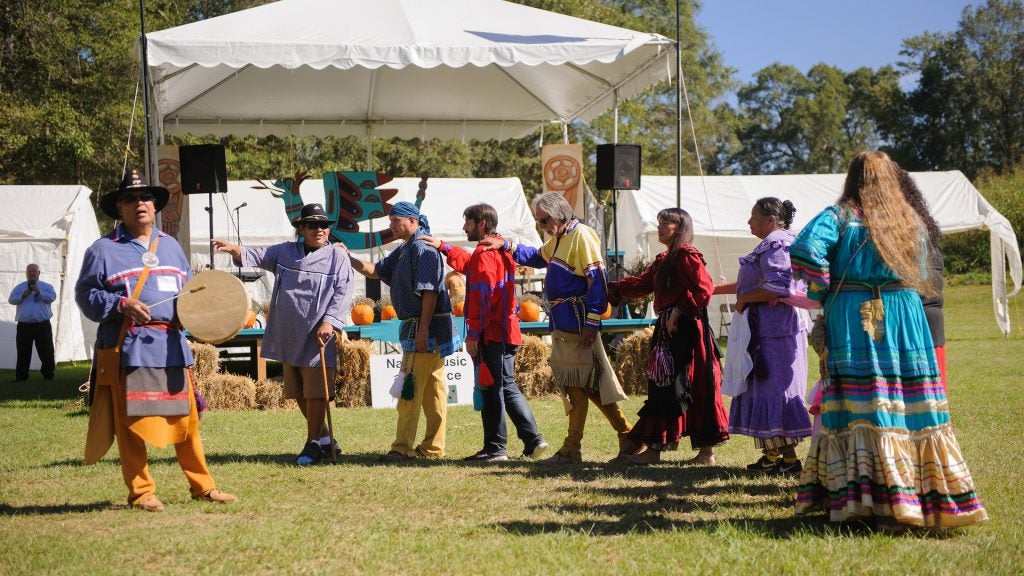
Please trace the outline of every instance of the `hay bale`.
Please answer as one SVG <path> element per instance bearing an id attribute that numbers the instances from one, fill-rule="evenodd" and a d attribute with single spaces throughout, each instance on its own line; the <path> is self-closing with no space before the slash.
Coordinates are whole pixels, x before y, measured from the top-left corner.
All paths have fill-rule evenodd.
<path id="1" fill-rule="evenodd" d="M 528 399 L 532 399 L 547 395 L 555 394 L 559 393 L 559 388 L 555 385 L 550 365 L 546 364 L 530 372 L 517 373 L 517 383 L 520 387 L 523 393 Z"/>
<path id="2" fill-rule="evenodd" d="M 634 333 L 622 340 L 617 349 L 616 356 L 613 366 L 624 390 L 627 394 L 645 396 L 647 392 L 647 385 L 648 381 L 646 369 L 650 351 L 650 341 L 653 334 L 653 328 L 648 328 Z"/>
<path id="3" fill-rule="evenodd" d="M 336 380 L 336 394 L 335 401 L 337 407 L 363 407 L 371 405 L 370 371 L 370 357 L 374 352 L 373 342 L 362 339 L 348 341 L 339 344 L 339 368 Z"/>
<path id="4" fill-rule="evenodd" d="M 261 410 L 294 409 L 298 407 L 293 399 L 287 399 L 283 397 L 283 381 L 280 377 L 271 379 L 262 380 L 255 382 L 255 407 Z"/>
<path id="5" fill-rule="evenodd" d="M 548 365 L 549 351 L 548 347 L 540 337 L 527 334 L 523 334 L 522 339 L 522 343 L 515 358 L 514 368 L 517 376 L 521 373 L 528 372 L 537 369 L 542 366 Z"/>
<path id="6" fill-rule="evenodd" d="M 539 396 L 556 393 L 557 389 L 553 381 L 551 369 L 548 361 L 549 357 L 549 351 L 548 347 L 541 338 L 531 335 L 523 335 L 522 344 L 516 356 L 514 365 L 516 381 L 525 395 L 529 398 L 535 398 Z"/>
<path id="7" fill-rule="evenodd" d="M 203 343 L 190 342 L 195 362 L 192 369 L 193 374 L 196 380 L 200 382 L 205 382 L 213 375 L 218 373 L 220 369 L 219 351 L 215 346 Z"/>
<path id="8" fill-rule="evenodd" d="M 256 384 L 248 377 L 224 373 L 218 373 L 210 376 L 202 383 L 197 386 L 200 392 L 206 399 L 211 409 L 221 409 L 234 410 L 251 409 L 256 406 Z"/>

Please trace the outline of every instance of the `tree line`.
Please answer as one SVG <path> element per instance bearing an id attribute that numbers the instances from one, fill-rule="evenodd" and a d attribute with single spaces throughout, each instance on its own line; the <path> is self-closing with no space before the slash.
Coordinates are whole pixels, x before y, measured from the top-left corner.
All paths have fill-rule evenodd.
<path id="1" fill-rule="evenodd" d="M 780 62 L 760 70 L 751 83 L 741 84 L 695 18 L 702 4 L 696 0 L 682 1 L 683 65 L 704 171 L 709 174 L 765 174 L 842 172 L 851 157 L 865 148 L 883 149 L 908 170 L 963 170 L 971 179 L 986 174 L 1005 174 L 1021 168 L 1024 154 L 1024 1 L 992 0 L 963 10 L 958 28 L 950 33 L 928 33 L 904 40 L 901 63 L 846 71 L 822 62 L 805 72 Z M 140 73 L 135 54 L 139 25 L 138 3 L 133 0 L 7 0 L 0 10 L 0 182 L 11 184 L 81 183 L 100 191 L 116 187 L 127 152 L 129 165 L 142 165 L 143 135 L 141 94 L 132 114 Z M 475 177 L 520 176 L 530 196 L 540 189 L 539 133 L 522 139 L 484 142 L 376 140 L 373 144 L 375 169 L 397 176 Z M 227 147 L 229 178 L 274 178 L 305 169 L 315 176 L 326 170 L 366 170 L 366 145 L 362 138 L 231 137 L 196 135 L 177 138 L 167 143 L 223 142 Z M 642 144 L 645 174 L 675 174 L 675 89 L 666 83 L 620 106 L 619 142 Z M 522 0 L 523 4 L 628 28 L 675 36 L 675 4 L 661 0 Z M 147 28 L 158 30 L 259 5 L 260 0 L 149 0 L 146 4 Z M 611 140 L 613 118 L 610 112 L 587 124 L 570 125 L 570 140 L 584 144 L 585 156 L 591 159 L 596 145 Z M 684 174 L 697 174 L 698 166 L 689 138 L 684 138 Z M 544 142 L 559 142 L 562 135 L 546 132 Z M 690 132 L 689 119 L 684 118 L 684 135 Z M 911 88 L 900 86 L 912 78 Z"/>

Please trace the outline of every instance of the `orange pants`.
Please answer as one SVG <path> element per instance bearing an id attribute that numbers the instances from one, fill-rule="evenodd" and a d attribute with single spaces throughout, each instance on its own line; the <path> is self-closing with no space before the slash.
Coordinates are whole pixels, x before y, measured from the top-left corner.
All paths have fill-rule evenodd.
<path id="1" fill-rule="evenodd" d="M 129 490 L 128 502 L 133 505 L 156 491 L 156 483 L 148 468 L 148 458 L 145 440 L 129 428 L 129 418 L 125 417 L 123 401 L 114 401 L 120 417 L 116 419 L 114 427 L 124 481 Z M 189 397 L 190 408 L 188 432 L 184 441 L 174 444 L 178 462 L 187 479 L 192 496 L 201 496 L 215 488 L 215 483 L 208 469 L 200 435 L 198 429 L 198 414 L 193 390 L 194 384 L 189 373 L 190 392 Z M 124 378 L 122 374 L 120 394 L 123 394 Z"/>

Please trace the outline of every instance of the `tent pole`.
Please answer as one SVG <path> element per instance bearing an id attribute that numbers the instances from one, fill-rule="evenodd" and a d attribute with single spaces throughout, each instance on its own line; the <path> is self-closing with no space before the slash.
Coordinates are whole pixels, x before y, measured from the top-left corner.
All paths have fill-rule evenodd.
<path id="1" fill-rule="evenodd" d="M 614 264 L 612 266 L 613 272 L 612 276 L 614 280 L 620 280 L 622 277 L 622 272 L 619 260 L 619 251 L 617 217 L 617 201 L 618 189 L 612 189 L 613 235 Z M 619 108 L 618 90 L 614 91 L 614 112 L 613 135 L 613 144 L 618 144 Z M 604 255 L 607 260 L 607 253 Z"/>
<path id="2" fill-rule="evenodd" d="M 148 55 L 145 23 L 144 0 L 139 0 L 140 24 L 140 34 L 142 78 L 144 101 L 145 131 L 145 142 L 146 174 L 149 181 L 154 182 L 154 176 L 158 174 L 157 169 L 157 162 L 155 158 L 150 115 L 150 85 L 148 69 Z"/>
<path id="3" fill-rule="evenodd" d="M 681 133 L 682 135 L 682 100 L 680 96 L 682 71 L 681 44 L 680 6 L 681 0 L 676 0 L 676 88 L 675 92 L 676 108 L 676 207 L 681 209 L 681 184 L 682 162 Z"/>
<path id="4" fill-rule="evenodd" d="M 614 102 L 613 115 L 614 113 L 613 122 L 613 128 L 612 143 L 617 145 L 618 141 L 619 113 L 619 108 L 618 91 L 616 90 L 613 94 Z"/>
<path id="5" fill-rule="evenodd" d="M 372 124 L 367 123 L 367 132 L 366 153 L 367 151 L 366 161 L 367 171 L 374 171 L 373 165 L 372 132 Z"/>

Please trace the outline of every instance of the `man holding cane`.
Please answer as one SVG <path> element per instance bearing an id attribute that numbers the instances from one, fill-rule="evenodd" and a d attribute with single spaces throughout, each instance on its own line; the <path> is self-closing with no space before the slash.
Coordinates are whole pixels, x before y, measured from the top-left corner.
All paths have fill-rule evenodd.
<path id="1" fill-rule="evenodd" d="M 297 230 L 298 240 L 261 248 L 242 247 L 219 240 L 211 241 L 216 250 L 230 254 L 236 264 L 260 267 L 276 275 L 270 306 L 273 312 L 267 323 L 261 355 L 265 358 L 281 361 L 284 371 L 284 396 L 296 400 L 307 424 L 306 443 L 294 462 L 301 466 L 316 464 L 328 453 L 336 452 L 337 446 L 325 422 L 327 403 L 334 396 L 337 359 L 337 345 L 326 346 L 337 331 L 342 331 L 353 299 L 353 273 L 346 253 L 328 247 L 330 226 L 336 222 L 329 220 L 321 204 L 307 204 L 301 209 L 300 218 L 291 223 Z"/>

